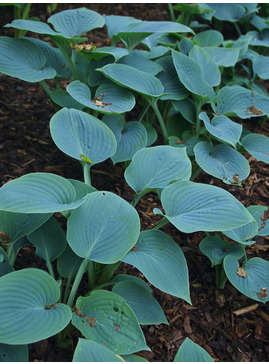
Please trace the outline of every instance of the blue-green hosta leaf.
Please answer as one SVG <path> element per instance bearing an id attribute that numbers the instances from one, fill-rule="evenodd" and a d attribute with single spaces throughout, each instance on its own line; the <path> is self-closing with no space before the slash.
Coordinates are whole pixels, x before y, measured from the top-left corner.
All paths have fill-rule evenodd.
<path id="1" fill-rule="evenodd" d="M 113 283 L 117 283 L 125 281 L 130 282 L 132 282 L 142 286 L 142 287 L 150 293 L 152 292 L 152 290 L 146 282 L 140 278 L 126 274 L 117 274 L 113 280 Z"/>
<path id="2" fill-rule="evenodd" d="M 117 141 L 117 149 L 115 153 L 111 158 L 114 164 L 119 162 L 131 160 L 133 156 L 137 151 L 146 146 L 148 141 L 147 132 L 144 126 L 140 123 L 135 121 L 126 123 L 123 116 L 105 116 L 102 121 L 111 129 L 115 136 Z"/>
<path id="3" fill-rule="evenodd" d="M 186 233 L 198 231 L 223 231 L 232 229 L 246 224 L 253 221 L 253 217 L 235 197 L 224 189 L 211 185 L 209 185 L 187 181 L 178 181 L 164 188 L 161 195 L 161 199 L 162 205 L 165 211 L 165 217 L 175 226 L 180 230 Z M 156 213 L 160 214 L 160 210 L 154 209 Z"/>
<path id="4" fill-rule="evenodd" d="M 186 55 L 188 55 L 191 50 L 194 46 L 194 43 L 188 38 L 184 38 L 179 42 L 179 46 L 181 53 L 182 53 Z"/>
<path id="5" fill-rule="evenodd" d="M 63 253 L 57 260 L 57 269 L 60 275 L 65 278 L 74 278 L 81 264 L 83 259 L 77 256 L 69 246 L 70 245 L 67 245 L 64 252 Z"/>
<path id="6" fill-rule="evenodd" d="M 79 81 L 74 81 L 68 85 L 67 88 L 68 93 L 78 102 L 90 108 L 98 111 L 105 114 L 118 113 L 123 113 L 129 111 L 134 107 L 135 103 L 135 98 L 131 92 L 123 88 L 116 85 L 105 84 L 100 86 L 96 91 L 94 99 L 91 96 L 91 91 L 87 85 Z"/>
<path id="7" fill-rule="evenodd" d="M 195 94 L 202 96 L 206 96 L 211 100 L 214 96 L 214 92 L 212 87 L 207 83 L 202 74 L 202 70 L 200 66 L 196 61 L 189 57 L 183 54 L 173 50 L 172 53 L 173 60 L 179 79 L 188 90 Z"/>
<path id="8" fill-rule="evenodd" d="M 205 47 L 203 48 L 212 59 L 217 65 L 218 66 L 228 67 L 232 67 L 237 63 L 239 56 L 239 49 L 237 48 L 230 48 L 210 47 Z"/>
<path id="9" fill-rule="evenodd" d="M 267 206 L 255 205 L 251 205 L 253 206 L 249 206 L 247 209 L 251 214 L 254 218 L 258 225 L 258 230 L 257 235 L 260 236 L 265 236 L 269 235 L 269 229 L 268 212 L 268 208 Z"/>
<path id="10" fill-rule="evenodd" d="M 58 148 L 68 155 L 80 161 L 84 158 L 88 158 L 92 164 L 100 163 L 114 154 L 116 150 L 116 140 L 110 129 L 100 120 L 84 112 L 74 109 L 67 109 L 65 108 L 55 113 L 50 122 L 50 128 L 52 137 Z"/>
<path id="11" fill-rule="evenodd" d="M 247 151 L 256 159 L 262 161 L 266 163 L 269 163 L 269 137 L 259 134 L 252 133 L 245 136 L 242 141 L 242 144 Z"/>
<path id="12" fill-rule="evenodd" d="M 121 64 L 123 64 L 131 66 L 145 72 L 153 75 L 154 76 L 163 71 L 163 67 L 157 63 L 148 59 L 143 58 L 139 56 L 139 54 L 132 55 L 132 53 L 130 53 L 130 54 L 123 57 L 116 63 Z"/>
<path id="13" fill-rule="evenodd" d="M 233 22 L 237 22 L 242 18 L 243 18 L 246 13 L 246 10 L 243 4 L 229 3 L 211 3 L 207 5 L 213 10 L 214 10 L 213 17 L 218 18 L 216 19 L 226 21 Z"/>
<path id="14" fill-rule="evenodd" d="M 196 124 L 196 106 L 193 100 L 189 98 L 185 98 L 187 99 L 177 101 L 173 101 L 172 104 L 175 110 L 181 113 L 182 115 L 186 120 L 192 124 Z"/>
<path id="15" fill-rule="evenodd" d="M 230 281 L 236 289 L 246 296 L 254 300 L 265 303 L 269 300 L 269 296 L 267 295 L 266 290 L 268 291 L 269 283 L 269 262 L 260 258 L 254 257 L 249 260 L 240 268 L 239 265 L 238 260 L 234 257 L 230 255 L 225 257 L 223 265 L 227 276 Z"/>
<path id="16" fill-rule="evenodd" d="M 82 111 L 85 106 L 79 103 L 64 90 L 60 89 L 56 89 L 56 90 L 51 91 L 49 95 L 52 101 L 63 108 L 74 108 Z"/>
<path id="17" fill-rule="evenodd" d="M 124 200 L 118 196 L 110 192 L 94 192 L 88 195 L 86 202 L 74 211 L 69 218 L 67 224 L 67 240 L 72 249 L 78 256 L 92 260 L 100 263 L 111 264 L 120 260 L 135 244 L 140 232 L 140 222 L 138 214 L 134 208 Z"/>
<path id="18" fill-rule="evenodd" d="M 151 325 L 154 324 L 163 323 L 168 324 L 164 314 L 161 307 L 155 298 L 144 288 L 140 285 L 134 282 L 126 281 L 117 283 L 113 288 L 112 291 L 120 296 L 125 299 L 125 300 L 134 312 L 138 320 L 139 324 Z"/>
<path id="19" fill-rule="evenodd" d="M 147 360 L 142 357 L 139 356 L 134 354 L 130 354 L 128 355 L 123 355 L 122 358 L 127 362 L 147 362 Z"/>
<path id="20" fill-rule="evenodd" d="M 137 194 L 145 189 L 150 189 L 163 188 L 168 185 L 171 181 L 178 180 L 189 180 L 191 176 L 191 163 L 186 153 L 186 149 L 180 149 L 169 146 L 154 146 L 156 147 L 145 148 L 137 152 L 134 156 L 131 163 L 125 171 L 125 178 L 127 182 Z"/>
<path id="21" fill-rule="evenodd" d="M 114 63 L 114 59 L 113 56 L 108 56 L 97 60 L 93 59 L 91 59 L 90 63 L 88 60 L 84 61 L 81 60 L 81 58 L 84 59 L 86 58 L 82 56 L 77 60 L 79 61 L 77 66 L 78 72 L 81 64 L 85 67 L 82 74 L 82 71 L 80 74 L 80 80 L 92 87 L 98 86 L 104 84 L 109 84 L 109 83 L 113 84 L 113 81 L 112 81 L 105 77 L 101 72 L 97 71 L 100 68 L 110 63 Z M 86 78 L 84 74 L 84 73 L 86 73 Z"/>
<path id="22" fill-rule="evenodd" d="M 251 31 L 246 34 L 250 38 L 250 42 L 249 44 L 253 46 L 260 46 L 269 47 L 269 29 L 267 28 L 260 32 L 256 31 Z"/>
<path id="23" fill-rule="evenodd" d="M 175 243 L 173 239 L 160 230 L 148 230 L 142 232 L 136 244 L 136 249 L 131 251 L 123 258 L 121 260 L 126 263 L 133 265 L 143 273 L 149 282 L 162 291 L 183 299 L 189 303 L 191 303 L 189 290 L 188 271 L 186 260 L 180 247 Z"/>
<path id="24" fill-rule="evenodd" d="M 75 189 L 76 194 L 75 199 L 76 200 L 78 200 L 82 198 L 88 194 L 89 193 L 97 191 L 94 187 L 90 186 L 87 184 L 78 180 L 72 179 L 68 179 L 68 181 L 72 184 Z"/>
<path id="25" fill-rule="evenodd" d="M 210 143 L 204 142 L 199 142 L 194 148 L 195 158 L 199 166 L 207 173 L 213 176 L 221 179 L 224 183 L 231 184 L 237 184 L 241 185 L 242 181 L 247 178 L 250 172 L 250 167 L 248 162 L 246 158 L 241 154 L 237 151 L 231 147 L 227 145 L 221 144 L 216 145 L 214 149 Z"/>
<path id="26" fill-rule="evenodd" d="M 115 60 L 116 61 L 117 61 L 128 54 L 128 50 L 125 48 L 111 46 L 108 46 L 104 47 L 96 48 L 93 52 L 92 50 L 91 55 L 95 59 L 97 60 L 109 55 L 113 56 Z"/>
<path id="27" fill-rule="evenodd" d="M 263 18 L 255 14 L 252 14 L 252 16 L 249 22 L 254 26 L 260 31 L 262 31 L 266 29 L 268 29 L 268 18 Z"/>
<path id="28" fill-rule="evenodd" d="M 221 33 L 218 31 L 210 29 L 211 30 L 206 30 L 201 32 L 194 36 L 192 40 L 199 46 L 204 48 L 205 47 L 217 47 L 221 45 L 224 39 L 222 33 Z"/>
<path id="29" fill-rule="evenodd" d="M 72 362 L 124 362 L 124 359 L 119 356 L 105 346 L 96 342 L 92 340 L 88 340 L 80 338 L 79 339 L 79 340 L 75 350 Z"/>
<path id="30" fill-rule="evenodd" d="M 42 225 L 30 234 L 27 235 L 27 237 L 31 243 L 35 245 L 36 249 L 36 255 L 47 261 L 51 262 L 60 256 L 64 251 L 67 244 L 65 234 L 63 230 L 55 218 L 53 216 Z"/>
<path id="31" fill-rule="evenodd" d="M 164 71 L 160 73 L 157 77 L 162 82 L 164 89 L 164 94 L 168 94 L 169 95 L 165 95 L 160 98 L 162 100 L 181 100 L 186 98 L 189 94 L 189 92 L 179 80 L 178 81 L 177 73 L 174 66 L 173 61 L 171 56 L 165 56 L 167 57 L 163 57 L 156 61 L 162 67 Z"/>
<path id="32" fill-rule="evenodd" d="M 0 342 L 0 362 L 28 362 L 29 358 L 28 349 L 28 345 L 13 345 L 1 344 Z"/>
<path id="33" fill-rule="evenodd" d="M 14 271 L 14 269 L 10 263 L 8 261 L 8 257 L 4 249 L 0 247 L 0 277 L 1 277 L 13 271 Z"/>
<path id="34" fill-rule="evenodd" d="M 6 275 L 0 278 L 0 303 L 1 307 L 0 316 L 0 343 L 20 345 L 36 342 L 52 336 L 63 330 L 71 320 L 72 315 L 70 307 L 61 303 L 57 303 L 60 296 L 60 289 L 58 283 L 47 273 L 41 270 L 33 268 L 27 268 Z"/>
<path id="35" fill-rule="evenodd" d="M 96 28 L 100 28 L 104 26 L 105 22 L 103 17 L 99 14 L 93 11 L 86 8 L 79 8 L 77 9 L 65 10 L 51 16 L 47 21 L 53 25 L 55 30 L 63 34 L 67 37 L 70 38 L 75 36 L 79 36 L 87 32 Z"/>
<path id="36" fill-rule="evenodd" d="M 155 97 L 162 96 L 164 89 L 159 79 L 158 79 L 152 75 L 142 71 L 130 66 L 121 64 L 109 64 L 96 70 L 103 73 L 107 77 L 112 80 L 116 83 L 120 85 L 128 88 L 142 94 Z"/>
<path id="37" fill-rule="evenodd" d="M 107 32 L 110 38 L 112 38 L 124 29 L 125 29 L 131 24 L 137 24 L 142 23 L 142 21 L 134 18 L 134 17 L 121 16 L 115 15 L 103 15 L 103 16 L 105 20 L 105 24 L 107 28 Z"/>
<path id="38" fill-rule="evenodd" d="M 192 49 L 189 54 L 190 58 L 198 63 L 201 69 L 203 78 L 211 87 L 217 86 L 220 84 L 221 78 L 220 72 L 218 67 L 215 62 L 211 58 L 204 50 L 204 49 L 199 47 L 195 45 Z"/>
<path id="39" fill-rule="evenodd" d="M 45 66 L 55 69 L 56 72 L 58 77 L 69 77 L 71 76 L 71 72 L 69 67 L 63 54 L 60 50 L 60 49 L 53 47 L 48 43 L 39 39 L 30 37 L 26 37 L 23 39 L 27 39 L 29 41 L 34 43 L 40 51 L 46 58 L 47 61 Z"/>
<path id="40" fill-rule="evenodd" d="M 50 218 L 51 214 L 33 214 L 17 213 L 5 211 L 0 211 L 0 223 L 1 231 L 7 234 L 9 238 L 9 242 L 14 243 L 22 237 L 29 234 L 40 226 L 46 221 Z"/>
<path id="41" fill-rule="evenodd" d="M 0 210 L 21 213 L 53 213 L 76 208 L 84 202 L 83 199 L 75 201 L 75 190 L 71 183 L 63 177 L 49 173 L 36 172 L 25 175 L 9 182 L 3 185 L 0 189 Z"/>
<path id="42" fill-rule="evenodd" d="M 197 136 L 191 136 L 192 132 L 189 132 L 189 129 L 182 134 L 182 139 L 179 138 L 175 136 L 171 136 L 167 139 L 169 139 L 169 145 L 179 149 L 186 148 L 187 156 L 193 156 L 195 155 L 194 150 L 195 147 L 198 143 L 203 142 L 207 142 L 210 140 L 205 136 L 201 135 Z"/>
<path id="43" fill-rule="evenodd" d="M 242 133 L 242 125 L 234 122 L 227 117 L 223 115 L 216 115 L 211 121 L 205 112 L 199 114 L 200 121 L 201 120 L 204 122 L 205 126 L 209 133 L 218 139 L 227 143 L 235 147 L 239 140 Z"/>
<path id="44" fill-rule="evenodd" d="M 259 56 L 254 58 L 253 63 L 253 70 L 258 76 L 260 78 L 264 80 L 267 80 L 269 77 L 269 70 L 268 72 L 269 64 L 269 57 L 260 55 Z"/>
<path id="45" fill-rule="evenodd" d="M 166 124 L 166 129 L 169 136 L 175 136 L 180 138 L 185 131 L 192 131 L 192 127 L 190 123 L 185 119 L 182 117 L 180 113 L 175 113 L 169 118 Z"/>
<path id="46" fill-rule="evenodd" d="M 220 114 L 224 114 L 227 116 L 237 116 L 243 119 L 246 119 L 252 117 L 258 117 L 269 114 L 269 98 L 257 93 L 253 94 L 251 90 L 242 87 L 237 85 L 230 86 L 232 87 L 227 86 L 223 87 L 218 93 L 212 102 L 212 107 L 215 113 Z"/>
<path id="47" fill-rule="evenodd" d="M 49 25 L 43 22 L 39 21 L 19 19 L 15 19 L 17 20 L 13 20 L 10 24 L 6 24 L 5 27 L 11 27 L 16 29 L 25 30 L 31 31 L 31 32 L 39 34 L 43 34 L 51 36 L 63 36 L 65 35 L 54 31 Z"/>
<path id="48" fill-rule="evenodd" d="M 146 122 L 142 122 L 142 124 L 146 130 L 147 134 L 147 142 L 146 147 L 147 147 L 153 144 L 157 139 L 158 135 L 156 129 L 148 123 Z"/>
<path id="49" fill-rule="evenodd" d="M 211 262 L 211 266 L 213 267 L 216 265 L 222 264 L 223 260 L 226 255 L 232 255 L 239 259 L 244 255 L 244 251 L 242 247 L 238 244 L 234 244 L 232 245 L 226 241 L 221 239 L 218 235 L 214 235 L 216 236 L 210 236 L 205 238 L 201 241 L 199 245 L 199 249 L 209 258 Z"/>
<path id="50" fill-rule="evenodd" d="M 73 313 L 72 323 L 77 327 L 86 338 L 94 341 L 103 345 L 114 352 L 120 355 L 129 354 L 142 350 L 148 350 L 143 333 L 139 325 L 136 317 L 131 308 L 122 297 L 110 291 L 96 290 L 86 297 L 79 297 L 76 303 L 76 307 L 79 309 L 81 316 L 77 315 L 77 313 Z"/>
<path id="51" fill-rule="evenodd" d="M 174 359 L 174 362 L 214 362 L 213 358 L 207 353 L 207 351 L 197 344 L 188 338 L 186 338 L 184 342 L 181 345 Z"/>
<path id="52" fill-rule="evenodd" d="M 258 229 L 258 227 L 256 221 L 252 221 L 252 222 L 237 228 L 223 232 L 224 234 L 233 240 L 240 243 L 241 244 L 246 245 L 250 245 L 255 243 L 255 241 L 251 241 L 252 238 L 257 235 Z"/>
<path id="53" fill-rule="evenodd" d="M 1 72 L 9 76 L 16 77 L 28 82 L 37 82 L 41 81 L 45 79 L 51 79 L 55 77 L 56 73 L 55 69 L 46 66 L 46 60 L 45 56 L 41 53 L 36 45 L 31 42 L 27 40 L 22 38 L 16 39 L 5 37 L 0 37 L 0 72 Z"/>

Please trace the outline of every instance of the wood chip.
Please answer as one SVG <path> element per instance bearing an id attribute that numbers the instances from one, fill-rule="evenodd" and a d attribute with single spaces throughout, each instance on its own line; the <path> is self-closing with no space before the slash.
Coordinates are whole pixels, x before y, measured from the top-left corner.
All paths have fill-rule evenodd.
<path id="1" fill-rule="evenodd" d="M 250 306 L 249 306 L 233 311 L 233 314 L 237 315 L 235 316 L 243 315 L 252 311 L 256 310 L 259 305 L 260 304 L 254 304 Z"/>

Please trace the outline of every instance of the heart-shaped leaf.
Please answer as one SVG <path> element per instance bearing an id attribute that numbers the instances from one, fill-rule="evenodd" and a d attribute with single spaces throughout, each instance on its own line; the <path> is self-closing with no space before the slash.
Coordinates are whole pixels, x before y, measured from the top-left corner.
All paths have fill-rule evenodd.
<path id="1" fill-rule="evenodd" d="M 199 114 L 199 118 L 204 122 L 205 126 L 209 133 L 218 139 L 227 143 L 235 147 L 239 140 L 242 133 L 242 125 L 234 122 L 227 117 L 223 115 L 217 115 L 210 120 L 206 113 L 203 112 Z"/>
<path id="2" fill-rule="evenodd" d="M 22 237 L 29 234 L 40 226 L 46 221 L 50 218 L 51 214 L 33 214 L 17 213 L 4 211 L 0 211 L 0 218 L 1 232 L 7 234 L 7 239 L 9 243 L 14 243 Z"/>
<path id="3" fill-rule="evenodd" d="M 247 135 L 246 135 L 241 142 L 245 149 L 256 159 L 262 161 L 266 163 L 269 163 L 269 137 L 259 134 L 252 133 Z"/>
<path id="4" fill-rule="evenodd" d="M 154 286 L 163 291 L 170 294 L 183 299 L 189 303 L 191 303 L 189 291 L 188 270 L 186 261 L 183 253 L 179 246 L 175 243 L 173 239 L 161 231 L 157 230 L 142 231 L 136 244 L 135 249 L 131 250 L 125 257 L 121 259 L 124 262 L 132 265 L 139 269 Z"/>
<path id="5" fill-rule="evenodd" d="M 125 178 L 127 182 L 137 194 L 145 189 L 150 189 L 163 188 L 168 185 L 171 181 L 178 180 L 189 180 L 191 175 L 191 163 L 186 153 L 186 149 L 180 149 L 167 146 L 154 146 L 156 147 L 145 148 L 137 152 L 134 156 L 131 163 L 125 171 Z"/>
<path id="6" fill-rule="evenodd" d="M 211 30 L 206 30 L 199 33 L 193 37 L 193 41 L 199 46 L 204 48 L 205 47 L 217 47 L 221 45 L 224 39 L 222 33 L 216 30 L 210 29 Z"/>
<path id="7" fill-rule="evenodd" d="M 96 70 L 104 73 L 104 75 L 118 84 L 145 95 L 156 97 L 162 96 L 164 89 L 159 79 L 158 79 L 152 75 L 142 71 L 130 66 L 121 64 L 109 64 Z"/>
<path id="8" fill-rule="evenodd" d="M 145 58 L 143 58 L 138 54 L 130 52 L 129 54 L 120 59 L 117 63 L 119 64 L 123 64 L 131 66 L 145 72 L 153 75 L 154 76 L 163 71 L 163 67 L 159 64 L 158 63 Z"/>
<path id="9" fill-rule="evenodd" d="M 100 163 L 115 153 L 117 144 L 114 136 L 110 129 L 100 120 L 84 112 L 74 109 L 67 109 L 65 108 L 55 113 L 50 122 L 50 128 L 52 137 L 58 148 L 68 155 L 80 161 L 88 158 L 92 164 Z"/>
<path id="10" fill-rule="evenodd" d="M 218 66 L 229 67 L 233 67 L 237 62 L 239 58 L 239 49 L 237 48 L 233 48 L 213 47 L 205 47 L 203 48 L 211 58 L 217 65 Z"/>
<path id="11" fill-rule="evenodd" d="M 213 11 L 214 9 L 213 17 L 218 18 L 216 19 L 226 21 L 233 22 L 237 22 L 246 14 L 246 10 L 243 4 L 229 3 L 217 3 L 215 4 L 213 3 L 208 5 Z"/>
<path id="12" fill-rule="evenodd" d="M 0 342 L 0 362 L 28 362 L 29 358 L 28 349 L 28 345 L 13 345 L 1 344 Z"/>
<path id="13" fill-rule="evenodd" d="M 250 90 L 237 85 L 230 86 L 226 86 L 222 88 L 212 102 L 212 106 L 215 113 L 221 114 L 225 114 L 227 116 L 237 116 L 243 119 L 246 119 L 252 117 L 258 117 L 269 114 L 269 97 L 267 97 L 257 93 L 254 93 Z"/>
<path id="14" fill-rule="evenodd" d="M 92 192 L 98 191 L 93 187 L 85 183 L 78 180 L 72 179 L 68 179 L 68 181 L 72 184 L 75 189 L 76 194 L 75 199 L 76 200 L 78 200 L 82 198 L 88 194 Z"/>
<path id="15" fill-rule="evenodd" d="M 46 60 L 45 56 L 41 53 L 36 45 L 26 39 L 20 38 L 21 39 L 16 39 L 5 37 L 0 37 L 0 72 L 1 72 L 9 76 L 16 77 L 28 82 L 37 82 L 41 81 L 45 79 L 53 79 L 56 75 L 56 70 L 46 65 L 47 60 Z"/>
<path id="16" fill-rule="evenodd" d="M 139 235 L 140 229 L 140 222 L 138 214 L 132 206 L 120 197 L 110 192 L 94 192 L 88 195 L 84 207 L 78 208 L 72 213 L 67 222 L 67 240 L 72 249 L 78 256 L 92 260 L 100 263 L 111 264 L 120 260 L 135 244 Z"/>
<path id="17" fill-rule="evenodd" d="M 42 225 L 30 234 L 27 237 L 31 243 L 36 246 L 36 255 L 40 257 L 46 261 L 51 262 L 60 256 L 64 251 L 67 244 L 65 234 L 63 230 L 55 218 L 53 216 Z"/>
<path id="18" fill-rule="evenodd" d="M 237 259 L 230 255 L 225 257 L 224 262 L 224 266 L 225 272 L 228 278 L 235 288 L 237 289 L 246 296 L 254 300 L 266 303 L 269 299 L 269 295 L 268 297 L 267 292 L 269 285 L 269 262 L 260 258 L 254 257 L 249 260 L 241 267 L 240 267 Z"/>
<path id="19" fill-rule="evenodd" d="M 0 316 L 0 343 L 20 345 L 36 342 L 47 338 L 56 334 L 65 328 L 69 322 L 72 315 L 70 307 L 61 303 L 57 303 L 60 296 L 60 289 L 57 282 L 47 273 L 41 270 L 33 268 L 28 268 L 10 273 L 0 278 L 0 303 L 1 307 Z"/>
<path id="20" fill-rule="evenodd" d="M 79 312 L 73 313 L 72 323 L 77 327 L 86 338 L 105 345 L 109 349 L 116 353 L 121 355 L 126 354 L 130 354 L 142 350 L 148 350 L 143 333 L 139 325 L 136 317 L 131 308 L 122 297 L 110 291 L 96 290 L 86 297 L 79 297 L 76 303 L 76 306 Z"/>
<path id="21" fill-rule="evenodd" d="M 168 138 L 169 142 L 169 145 L 176 148 L 184 149 L 186 148 L 187 155 L 190 156 L 194 156 L 195 154 L 194 149 L 197 144 L 201 142 L 209 142 L 209 139 L 205 136 L 201 135 L 197 136 L 192 136 L 192 130 L 191 132 L 189 128 L 182 133 L 181 139 L 175 136 L 171 136 Z"/>
<path id="22" fill-rule="evenodd" d="M 231 245 L 227 241 L 223 240 L 217 235 L 213 236 L 210 236 L 205 238 L 201 241 L 199 245 L 199 249 L 209 258 L 211 262 L 211 266 L 213 267 L 216 265 L 222 264 L 224 257 L 228 255 L 233 255 L 236 259 L 240 259 L 244 254 L 244 250 L 239 244 L 235 244 Z"/>
<path id="23" fill-rule="evenodd" d="M 105 22 L 103 17 L 98 13 L 93 11 L 86 8 L 80 8 L 76 9 L 65 10 L 60 12 L 49 17 L 48 22 L 52 24 L 55 30 L 63 34 L 69 38 L 76 36 L 80 36 L 85 33 L 96 28 L 100 28 L 104 26 Z"/>
<path id="24" fill-rule="evenodd" d="M 212 87 L 207 83 L 202 74 L 202 70 L 199 64 L 193 59 L 177 51 L 172 51 L 172 55 L 175 68 L 177 72 L 179 79 L 186 88 L 193 93 L 202 96 L 206 96 L 211 100 L 214 96 L 214 92 Z"/>
<path id="25" fill-rule="evenodd" d="M 115 136 L 117 141 L 117 149 L 115 153 L 111 158 L 114 164 L 120 162 L 127 161 L 131 160 L 133 156 L 137 151 L 146 146 L 148 141 L 147 136 L 147 132 L 144 126 L 140 123 L 135 121 L 126 123 L 125 122 L 124 116 L 106 116 L 101 120 L 111 129 Z"/>
<path id="26" fill-rule="evenodd" d="M 75 350 L 73 358 L 73 362 L 125 362 L 123 361 L 125 360 L 103 345 L 91 340 L 87 340 L 85 339 L 79 338 L 79 340 Z"/>
<path id="27" fill-rule="evenodd" d="M 121 113 L 129 111 L 134 107 L 135 103 L 135 98 L 131 92 L 123 88 L 116 85 L 105 84 L 100 86 L 96 91 L 94 99 L 91 96 L 91 91 L 87 85 L 79 81 L 74 81 L 68 85 L 67 88 L 68 93 L 78 102 L 90 108 L 98 111 L 105 114 L 117 113 Z"/>
<path id="28" fill-rule="evenodd" d="M 60 89 L 56 89 L 56 90 L 51 91 L 49 95 L 52 101 L 63 108 L 73 108 L 79 110 L 83 110 L 84 106 L 78 102 L 72 97 L 64 90 Z"/>
<path id="29" fill-rule="evenodd" d="M 84 202 L 83 199 L 75 201 L 75 190 L 71 183 L 63 177 L 49 173 L 36 172 L 28 174 L 4 184 L 0 189 L 0 210 L 21 213 L 53 213 L 76 208 Z"/>
<path id="30" fill-rule="evenodd" d="M 257 235 L 260 236 L 265 236 L 269 235 L 269 224 L 268 217 L 269 219 L 268 212 L 268 206 L 254 205 L 253 206 L 249 206 L 247 209 L 251 214 L 254 218 L 258 225 L 258 230 Z"/>
<path id="31" fill-rule="evenodd" d="M 151 325 L 154 324 L 163 323 L 168 324 L 168 321 L 167 321 L 160 305 L 146 289 L 140 285 L 134 282 L 127 281 L 123 281 L 118 283 L 113 287 L 112 291 L 120 296 L 125 299 L 125 300 L 134 312 L 138 320 L 139 324 Z"/>
<path id="32" fill-rule="evenodd" d="M 11 27 L 16 29 L 25 30 L 31 31 L 31 32 L 39 34 L 43 34 L 51 36 L 64 36 L 65 35 L 54 31 L 48 24 L 44 23 L 44 22 L 25 19 L 15 19 L 17 20 L 13 20 L 10 24 L 6 24 L 5 27 Z"/>
<path id="33" fill-rule="evenodd" d="M 237 199 L 231 194 L 225 190 L 215 186 L 187 181 L 179 181 L 165 187 L 162 192 L 161 197 L 162 205 L 165 211 L 165 217 L 175 226 L 180 230 L 186 233 L 198 231 L 223 231 L 235 228 L 246 224 L 253 221 L 253 217 Z M 158 209 L 154 209 L 154 212 L 163 215 Z"/>
<path id="34" fill-rule="evenodd" d="M 250 172 L 250 167 L 248 162 L 246 158 L 241 154 L 231 147 L 227 145 L 221 144 L 216 145 L 214 149 L 210 143 L 204 142 L 199 142 L 194 148 L 195 158 L 199 166 L 207 173 L 213 176 L 221 179 L 224 183 L 231 184 L 237 184 L 241 185 L 242 180 L 246 179 Z"/>
<path id="35" fill-rule="evenodd" d="M 198 345 L 188 338 L 186 338 L 184 342 L 181 345 L 175 357 L 174 362 L 214 362 L 214 361 L 211 356 L 207 353 L 205 349 Z"/>

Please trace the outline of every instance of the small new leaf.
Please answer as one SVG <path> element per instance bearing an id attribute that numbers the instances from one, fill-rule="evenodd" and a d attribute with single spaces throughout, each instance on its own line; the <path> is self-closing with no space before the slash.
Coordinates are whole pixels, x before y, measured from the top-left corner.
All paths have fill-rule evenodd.
<path id="1" fill-rule="evenodd" d="M 92 164 L 94 163 L 87 157 L 82 154 L 80 154 L 80 158 L 85 162 L 91 165 Z"/>

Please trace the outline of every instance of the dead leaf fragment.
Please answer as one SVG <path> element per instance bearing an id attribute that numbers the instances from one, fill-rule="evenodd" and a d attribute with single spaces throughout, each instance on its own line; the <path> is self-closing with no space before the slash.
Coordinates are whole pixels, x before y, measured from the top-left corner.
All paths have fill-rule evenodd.
<path id="1" fill-rule="evenodd" d="M 248 277 L 247 276 L 247 273 L 245 272 L 243 267 L 238 267 L 236 274 L 241 277 L 244 278 Z"/>

